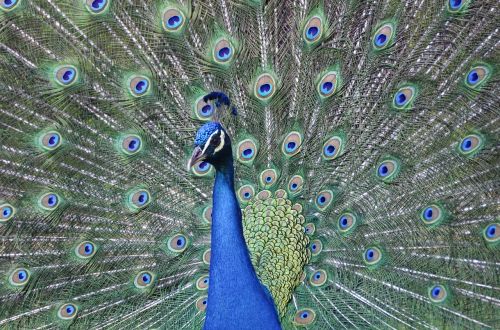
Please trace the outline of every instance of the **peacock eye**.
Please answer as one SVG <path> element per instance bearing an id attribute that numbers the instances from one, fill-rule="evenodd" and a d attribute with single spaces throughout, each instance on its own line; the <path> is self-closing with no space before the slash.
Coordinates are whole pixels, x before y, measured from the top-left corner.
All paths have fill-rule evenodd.
<path id="1" fill-rule="evenodd" d="M 186 236 L 182 234 L 177 234 L 173 236 L 167 241 L 167 246 L 169 250 L 176 253 L 180 253 L 184 251 L 187 248 L 188 244 L 188 240 Z"/>
<path id="2" fill-rule="evenodd" d="M 133 96 L 138 97 L 142 96 L 147 94 L 150 88 L 150 82 L 148 78 L 144 76 L 134 76 L 130 79 L 129 86 L 129 91 Z"/>
<path id="3" fill-rule="evenodd" d="M 2 9 L 4 11 L 9 11 L 13 9 L 18 5 L 19 1 L 20 0 L 1 0 L 0 3 L 0 9 Z"/>
<path id="4" fill-rule="evenodd" d="M 9 283 L 14 286 L 23 286 L 27 284 L 29 280 L 31 275 L 28 269 L 24 268 L 18 268 L 13 271 L 9 277 Z"/>
<path id="5" fill-rule="evenodd" d="M 63 304 L 58 310 L 57 314 L 60 319 L 65 320 L 69 320 L 74 319 L 77 315 L 78 308 L 73 304 L 69 303 L 65 304 Z"/>
<path id="6" fill-rule="evenodd" d="M 254 88 L 254 95 L 259 99 L 263 101 L 265 101 L 270 98 L 275 94 L 276 90 L 276 86 L 275 79 L 269 74 L 265 73 L 265 74 L 260 75 L 256 80 Z"/>
<path id="7" fill-rule="evenodd" d="M 413 103 L 416 93 L 416 88 L 412 86 L 407 86 L 400 88 L 394 95 L 393 104 L 394 108 L 398 109 L 399 110 L 410 110 L 412 107 Z"/>
<path id="8" fill-rule="evenodd" d="M 170 8 L 165 11 L 163 15 L 163 26 L 165 31 L 169 32 L 173 32 L 181 30 L 184 25 L 185 18 L 183 13 L 179 10 L 174 8 Z"/>
<path id="9" fill-rule="evenodd" d="M 205 161 L 198 161 L 192 168 L 193 173 L 198 176 L 204 176 L 209 174 L 212 170 L 212 165 Z"/>
<path id="10" fill-rule="evenodd" d="M 109 1 L 107 0 L 86 0 L 86 7 L 91 13 L 98 14 L 104 12 L 107 7 L 109 3 Z"/>
<path id="11" fill-rule="evenodd" d="M 137 135 L 135 135 L 131 134 L 124 137 L 121 144 L 121 150 L 126 154 L 131 155 L 135 154 L 141 150 L 142 148 L 142 139 Z"/>
<path id="12" fill-rule="evenodd" d="M 322 155 L 324 160 L 332 160 L 336 158 L 342 154 L 343 150 L 343 139 L 344 138 L 339 135 L 335 135 L 331 137 L 330 137 L 323 145 Z"/>
<path id="13" fill-rule="evenodd" d="M 344 212 L 339 216 L 338 221 L 338 226 L 339 232 L 345 236 L 351 233 L 353 229 L 357 226 L 357 217 L 354 213 L 348 212 Z"/>
<path id="14" fill-rule="evenodd" d="M 0 205 L 0 223 L 6 222 L 10 220 L 15 214 L 16 213 L 16 209 L 11 205 L 6 203 L 7 204 L 4 204 Z"/>
<path id="15" fill-rule="evenodd" d="M 318 239 L 311 241 L 310 246 L 311 254 L 314 256 L 318 255 L 322 250 L 323 246 L 322 242 Z"/>
<path id="16" fill-rule="evenodd" d="M 203 263 L 207 265 L 211 264 L 210 263 L 211 257 L 211 250 L 210 248 L 206 250 L 205 250 L 202 256 Z"/>
<path id="17" fill-rule="evenodd" d="M 331 204 L 333 196 L 333 192 L 330 190 L 323 190 L 325 191 L 320 191 L 316 196 L 315 203 L 316 207 L 321 211 L 325 210 Z"/>
<path id="18" fill-rule="evenodd" d="M 316 286 L 321 286 L 326 283 L 327 279 L 327 274 L 325 270 L 319 270 L 311 274 L 309 281 L 310 281 L 311 285 Z"/>
<path id="19" fill-rule="evenodd" d="M 305 41 L 309 44 L 318 41 L 321 37 L 323 32 L 322 19 L 318 16 L 314 16 L 309 19 L 305 25 L 304 30 L 304 36 L 303 34 Z"/>
<path id="20" fill-rule="evenodd" d="M 198 279 L 196 282 L 196 286 L 198 290 L 206 290 L 208 289 L 209 279 L 208 275 L 204 275 L 199 278 Z"/>
<path id="21" fill-rule="evenodd" d="M 483 139 L 480 135 L 476 134 L 470 134 L 462 139 L 460 142 L 459 147 L 459 152 L 462 154 L 467 156 L 471 156 L 475 154 L 479 151 L 480 151 L 484 144 L 484 140 Z"/>
<path id="22" fill-rule="evenodd" d="M 216 62 L 221 63 L 225 63 L 229 61 L 230 61 L 233 55 L 233 48 L 230 42 L 226 39 L 220 39 L 216 44 L 214 48 L 214 58 Z"/>
<path id="23" fill-rule="evenodd" d="M 448 0 L 448 10 L 453 13 L 456 13 L 462 11 L 462 10 L 465 9 L 466 4 L 470 1 L 464 0 Z"/>
<path id="24" fill-rule="evenodd" d="M 258 149 L 257 148 L 256 142 L 249 138 L 242 141 L 238 143 L 237 150 L 237 159 L 242 163 L 247 164 L 251 164 L 255 158 Z"/>
<path id="25" fill-rule="evenodd" d="M 82 259 L 86 259 L 90 258 L 95 255 L 96 249 L 94 243 L 93 243 L 89 241 L 84 241 L 77 245 L 75 252 L 78 257 Z"/>
<path id="26" fill-rule="evenodd" d="M 197 309 L 202 312 L 206 310 L 208 297 L 207 296 L 203 296 L 197 299 L 195 304 Z"/>
<path id="27" fill-rule="evenodd" d="M 377 247 L 369 247 L 364 251 L 363 256 L 363 260 L 365 264 L 371 267 L 375 267 L 381 265 L 383 255 L 382 250 L 381 250 Z"/>
<path id="28" fill-rule="evenodd" d="M 298 310 L 295 314 L 293 322 L 298 325 L 303 326 L 309 325 L 313 323 L 315 319 L 315 312 L 311 309 L 308 308 L 304 309 Z"/>
<path id="29" fill-rule="evenodd" d="M 443 208 L 440 205 L 434 204 L 425 207 L 421 210 L 420 217 L 423 223 L 427 226 L 435 226 L 437 225 L 443 221 L 445 216 Z"/>
<path id="30" fill-rule="evenodd" d="M 61 135 L 56 131 L 51 131 L 44 134 L 39 138 L 40 144 L 42 148 L 48 151 L 51 151 L 57 149 L 60 145 L 61 147 L 62 140 Z"/>
<path id="31" fill-rule="evenodd" d="M 304 230 L 307 235 L 313 235 L 315 231 L 315 227 L 314 223 L 309 223 L 304 226 Z"/>
<path id="32" fill-rule="evenodd" d="M 392 24 L 388 23 L 383 25 L 375 32 L 373 39 L 373 46 L 376 50 L 380 50 L 386 48 L 391 45 L 392 41 L 394 37 L 394 27 Z"/>
<path id="33" fill-rule="evenodd" d="M 238 195 L 240 202 L 242 202 L 244 204 L 248 203 L 253 197 L 255 193 L 255 189 L 250 185 L 244 185 L 238 189 Z"/>
<path id="34" fill-rule="evenodd" d="M 390 159 L 383 161 L 378 165 L 377 170 L 377 177 L 383 181 L 388 183 L 393 181 L 396 177 L 398 174 L 400 169 L 399 162 L 395 160 L 391 159 Z"/>
<path id="35" fill-rule="evenodd" d="M 485 240 L 489 243 L 496 243 L 500 242 L 500 225 L 497 223 L 492 223 L 485 228 L 483 232 L 483 236 Z"/>
<path id="36" fill-rule="evenodd" d="M 48 210 L 52 210 L 56 209 L 59 204 L 59 197 L 57 194 L 53 193 L 47 193 L 43 195 L 42 195 L 39 200 L 39 204 L 43 209 Z"/>
<path id="37" fill-rule="evenodd" d="M 302 136 L 299 132 L 293 131 L 288 134 L 284 139 L 282 145 L 282 150 L 283 154 L 287 157 L 291 157 L 295 155 L 300 151 L 302 143 Z"/>
<path id="38" fill-rule="evenodd" d="M 431 301 L 435 303 L 442 303 L 446 300 L 447 296 L 448 295 L 447 290 L 444 286 L 438 284 L 431 286 L 428 290 L 428 294 Z"/>
<path id="39" fill-rule="evenodd" d="M 66 87 L 71 85 L 77 81 L 78 73 L 78 72 L 77 68 L 71 65 L 64 65 L 57 68 L 56 68 L 55 72 L 55 76 L 56 82 L 60 84 L 61 85 Z"/>
<path id="40" fill-rule="evenodd" d="M 294 175 L 290 180 L 288 184 L 288 192 L 292 195 L 294 195 L 299 194 L 303 187 L 304 181 L 303 177 L 299 175 Z"/>
<path id="41" fill-rule="evenodd" d="M 140 289 L 144 289 L 150 287 L 151 287 L 154 282 L 155 278 L 155 275 L 151 272 L 147 271 L 143 271 L 139 273 L 138 273 L 134 279 L 134 284 L 136 288 Z"/>
<path id="42" fill-rule="evenodd" d="M 262 171 L 260 175 L 260 182 L 263 187 L 269 187 L 275 184 L 277 180 L 278 176 L 278 174 L 276 170 L 274 169 L 267 169 L 263 171 Z"/>
<path id="43" fill-rule="evenodd" d="M 133 210 L 137 210 L 141 209 L 145 207 L 149 204 L 151 200 L 149 191 L 145 189 L 137 189 L 129 193 L 128 202 L 129 207 Z"/>

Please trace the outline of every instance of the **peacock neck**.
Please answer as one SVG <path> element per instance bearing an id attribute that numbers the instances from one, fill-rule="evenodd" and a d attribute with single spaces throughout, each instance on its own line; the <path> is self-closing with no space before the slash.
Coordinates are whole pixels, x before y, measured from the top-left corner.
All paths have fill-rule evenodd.
<path id="1" fill-rule="evenodd" d="M 278 318 L 272 299 L 266 290 L 260 283 L 255 273 L 243 235 L 242 215 L 234 188 L 234 170 L 232 156 L 222 163 L 214 164 L 216 168 L 216 176 L 213 191 L 213 201 L 211 243 L 210 280 L 207 313 L 204 329 L 280 329 Z"/>

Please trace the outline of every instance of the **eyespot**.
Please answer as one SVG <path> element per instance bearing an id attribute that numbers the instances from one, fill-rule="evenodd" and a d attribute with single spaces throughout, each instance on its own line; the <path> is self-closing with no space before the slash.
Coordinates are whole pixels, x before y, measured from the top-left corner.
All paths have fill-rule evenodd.
<path id="1" fill-rule="evenodd" d="M 214 113 L 214 106 L 208 102 L 204 102 L 204 96 L 200 96 L 196 101 L 194 106 L 194 110 L 196 118 L 203 121 L 210 121 Z"/>
<path id="2" fill-rule="evenodd" d="M 91 13 L 98 14 L 103 12 L 107 9 L 109 2 L 108 0 L 86 0 L 86 7 Z"/>
<path id="3" fill-rule="evenodd" d="M 241 203 L 245 204 L 249 202 L 253 198 L 255 194 L 255 190 L 253 186 L 251 185 L 245 185 L 241 187 L 240 187 L 237 194 L 239 199 Z"/>
<path id="4" fill-rule="evenodd" d="M 203 296 L 197 299 L 195 304 L 197 309 L 202 312 L 204 312 L 206 310 L 208 297 L 207 296 Z"/>
<path id="5" fill-rule="evenodd" d="M 383 25 L 382 25 L 375 33 L 373 37 L 373 47 L 377 50 L 381 50 L 386 48 L 391 45 L 394 37 L 394 27 L 392 24 L 388 23 Z"/>
<path id="6" fill-rule="evenodd" d="M 283 141 L 282 146 L 282 151 L 285 156 L 290 157 L 295 155 L 300 151 L 302 142 L 302 135 L 298 132 L 297 131 L 293 131 L 288 134 Z"/>
<path id="7" fill-rule="evenodd" d="M 294 175 L 290 180 L 287 187 L 288 189 L 288 191 L 292 196 L 298 194 L 303 188 L 304 181 L 303 177 L 299 175 Z"/>
<path id="8" fill-rule="evenodd" d="M 133 76 L 130 78 L 129 87 L 129 91 L 133 96 L 138 97 L 143 96 L 147 94 L 150 88 L 150 79 L 144 76 Z"/>
<path id="9" fill-rule="evenodd" d="M 57 208 L 59 204 L 60 200 L 58 195 L 54 193 L 46 193 L 40 197 L 39 202 L 40 207 L 46 210 L 53 210 Z"/>
<path id="10" fill-rule="evenodd" d="M 0 9 L 7 12 L 7 11 L 11 11 L 13 9 L 18 5 L 20 1 L 18 0 L 0 0 Z"/>
<path id="11" fill-rule="evenodd" d="M 440 206 L 436 204 L 432 204 L 425 207 L 421 210 L 420 217 L 424 224 L 428 226 L 434 226 L 440 224 L 444 219 L 444 212 L 441 206 Z"/>
<path id="12" fill-rule="evenodd" d="M 377 168 L 377 174 L 378 178 L 385 182 L 389 182 L 393 181 L 399 172 L 399 165 L 396 161 L 392 160 L 386 160 L 382 162 L 381 162 Z"/>
<path id="13" fill-rule="evenodd" d="M 304 326 L 309 325 L 313 323 L 315 319 L 315 313 L 312 309 L 306 308 L 304 309 L 299 310 L 295 313 L 294 320 L 293 322 L 297 325 L 302 326 Z"/>
<path id="14" fill-rule="evenodd" d="M 462 139 L 459 146 L 459 152 L 464 155 L 472 155 L 477 153 L 483 147 L 484 143 L 483 138 L 480 136 L 476 134 L 470 134 Z"/>
<path id="15" fill-rule="evenodd" d="M 30 278 L 31 274 L 29 270 L 25 268 L 18 268 L 13 271 L 9 277 L 9 283 L 14 286 L 23 286 L 27 284 Z"/>
<path id="16" fill-rule="evenodd" d="M 448 295 L 447 290 L 444 286 L 438 284 L 431 286 L 428 290 L 428 295 L 431 301 L 435 303 L 441 303 L 445 301 Z"/>
<path id="17" fill-rule="evenodd" d="M 195 164 L 192 168 L 193 173 L 198 176 L 205 176 L 212 172 L 212 165 L 205 161 L 200 161 L 196 163 Z"/>
<path id="18" fill-rule="evenodd" d="M 312 256 L 316 256 L 317 255 L 322 251 L 323 246 L 322 242 L 318 239 L 314 239 L 316 240 L 311 241 L 310 245 L 310 249 Z"/>
<path id="19" fill-rule="evenodd" d="M 196 282 L 196 286 L 198 290 L 206 290 L 208 289 L 209 281 L 209 276 L 207 275 L 203 275 L 205 276 L 201 276 Z"/>
<path id="20" fill-rule="evenodd" d="M 330 190 L 323 190 L 325 191 L 320 191 L 316 196 L 315 203 L 316 207 L 321 211 L 325 210 L 331 204 L 333 196 L 333 192 Z"/>
<path id="21" fill-rule="evenodd" d="M 489 79 L 490 75 L 490 70 L 488 67 L 479 65 L 481 66 L 476 66 L 469 70 L 469 71 L 466 76 L 465 80 L 466 86 L 472 89 L 480 89 L 478 88 Z"/>
<path id="22" fill-rule="evenodd" d="M 254 94 L 257 98 L 261 100 L 265 100 L 269 99 L 275 94 L 276 88 L 275 79 L 269 74 L 266 73 L 259 76 L 256 81 L 254 89 Z"/>
<path id="23" fill-rule="evenodd" d="M 332 96 L 337 90 L 338 83 L 337 80 L 338 73 L 335 71 L 329 71 L 322 76 L 317 85 L 317 90 L 319 94 L 320 97 L 325 98 Z"/>
<path id="24" fill-rule="evenodd" d="M 314 286 L 321 286 L 326 283 L 327 279 L 327 274 L 325 270 L 324 270 L 321 269 L 314 272 L 310 275 L 309 282 Z"/>
<path id="25" fill-rule="evenodd" d="M 212 220 L 212 207 L 213 206 L 209 205 L 205 207 L 202 212 L 202 218 L 205 223 L 210 224 L 211 224 Z"/>
<path id="26" fill-rule="evenodd" d="M 304 29 L 303 36 L 306 42 L 306 43 L 310 44 L 315 42 L 319 40 L 321 37 L 323 32 L 322 19 L 318 16 L 312 16 L 305 25 Z"/>
<path id="27" fill-rule="evenodd" d="M 369 247 L 364 251 L 363 256 L 364 263 L 369 266 L 377 266 L 381 264 L 382 258 L 382 252 L 379 248 L 375 247 Z"/>
<path id="28" fill-rule="evenodd" d="M 175 32 L 180 30 L 183 28 L 185 21 L 185 17 L 183 13 L 181 11 L 174 8 L 169 8 L 164 12 L 163 17 L 163 27 L 165 31 L 170 32 Z"/>
<path id="29" fill-rule="evenodd" d="M 485 240 L 489 243 L 496 243 L 500 242 L 500 225 L 497 223 L 493 223 L 489 225 L 483 230 L 483 236 Z"/>
<path id="30" fill-rule="evenodd" d="M 5 223 L 11 219 L 15 214 L 16 213 L 16 209 L 11 205 L 6 203 L 7 204 L 1 204 L 0 207 L 0 223 Z"/>
<path id="31" fill-rule="evenodd" d="M 129 208 L 133 210 L 137 210 L 141 209 L 145 207 L 151 202 L 150 193 L 145 189 L 137 189 L 129 193 L 128 202 Z"/>
<path id="32" fill-rule="evenodd" d="M 65 87 L 70 86 L 76 82 L 78 77 L 78 72 L 77 68 L 71 65 L 62 65 L 64 66 L 59 66 L 55 71 L 55 79 L 57 83 Z"/>
<path id="33" fill-rule="evenodd" d="M 121 148 L 124 153 L 130 155 L 136 154 L 138 152 L 142 149 L 142 140 L 140 136 L 131 134 L 124 137 L 121 144 Z"/>
<path id="34" fill-rule="evenodd" d="M 246 139 L 238 143 L 237 152 L 238 152 L 237 157 L 238 161 L 245 164 L 249 164 L 253 162 L 256 156 L 258 150 L 257 147 L 256 143 L 251 139 Z"/>
<path id="35" fill-rule="evenodd" d="M 412 107 L 414 99 L 416 94 L 416 90 L 415 87 L 410 86 L 406 86 L 401 88 L 395 93 L 393 101 L 393 105 L 396 109 L 401 110 L 410 110 Z"/>
<path id="36" fill-rule="evenodd" d="M 469 0 L 449 0 L 447 5 L 449 11 L 453 13 L 456 13 L 461 11 L 465 9 L 469 2 Z"/>
<path id="37" fill-rule="evenodd" d="M 323 145 L 322 153 L 323 159 L 328 160 L 332 160 L 336 158 L 343 153 L 343 139 L 339 136 L 333 136 L 327 140 Z"/>
<path id="38" fill-rule="evenodd" d="M 63 320 L 71 320 L 75 318 L 77 316 L 78 308 L 76 305 L 70 303 L 66 303 L 59 307 L 57 314 L 58 317 Z"/>
<path id="39" fill-rule="evenodd" d="M 337 223 L 338 229 L 341 234 L 346 235 L 351 233 L 357 225 L 357 217 L 354 213 L 348 212 L 343 212 L 339 217 Z"/>
<path id="40" fill-rule="evenodd" d="M 207 249 L 203 254 L 202 259 L 204 263 L 204 264 L 208 265 L 210 264 L 211 254 L 211 249 Z"/>
<path id="41" fill-rule="evenodd" d="M 315 232 L 315 227 L 314 223 L 308 223 L 304 226 L 304 230 L 307 235 L 313 235 Z"/>
<path id="42" fill-rule="evenodd" d="M 274 169 L 267 169 L 263 171 L 262 170 L 260 177 L 260 182 L 263 187 L 269 187 L 275 184 L 277 180 L 278 176 L 277 171 Z"/>
<path id="43" fill-rule="evenodd" d="M 232 59 L 234 50 L 233 47 L 230 42 L 226 39 L 220 39 L 215 45 L 213 55 L 214 60 L 218 63 L 226 63 L 230 61 Z"/>
<path id="44" fill-rule="evenodd" d="M 90 258 L 95 255 L 96 251 L 96 247 L 95 247 L 94 243 L 93 243 L 89 241 L 85 241 L 80 243 L 79 243 L 75 249 L 76 256 L 80 257 L 78 258 L 86 259 Z"/>
<path id="45" fill-rule="evenodd" d="M 189 241 L 188 240 L 186 236 L 182 234 L 176 234 L 169 239 L 167 243 L 168 248 L 173 252 L 179 253 L 185 251 L 188 246 Z"/>
<path id="46" fill-rule="evenodd" d="M 56 149 L 61 146 L 62 142 L 62 138 L 60 134 L 56 131 L 50 131 L 40 136 L 40 144 L 42 148 L 48 151 L 52 151 Z"/>
<path id="47" fill-rule="evenodd" d="M 154 283 L 156 277 L 152 272 L 146 271 L 140 271 L 136 276 L 134 280 L 134 284 L 136 288 L 140 289 L 144 289 L 152 286 Z"/>

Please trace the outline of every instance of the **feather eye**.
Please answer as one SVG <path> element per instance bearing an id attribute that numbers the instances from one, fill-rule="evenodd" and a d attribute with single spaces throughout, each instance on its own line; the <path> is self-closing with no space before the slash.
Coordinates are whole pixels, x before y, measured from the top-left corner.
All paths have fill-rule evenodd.
<path id="1" fill-rule="evenodd" d="M 203 254 L 202 259 L 204 264 L 208 265 L 210 264 L 211 256 L 211 250 L 210 248 L 206 250 L 205 250 Z"/>
<path id="2" fill-rule="evenodd" d="M 373 268 L 380 266 L 382 263 L 383 257 L 383 253 L 381 249 L 377 247 L 373 246 L 368 248 L 363 252 L 363 260 L 365 264 Z"/>
<path id="3" fill-rule="evenodd" d="M 204 221 L 208 224 L 211 224 L 212 220 L 212 206 L 209 205 L 204 208 L 202 212 L 202 217 Z"/>
<path id="4" fill-rule="evenodd" d="M 416 88 L 413 86 L 407 85 L 409 86 L 404 86 L 399 89 L 394 95 L 393 101 L 392 103 L 394 108 L 398 110 L 403 110 L 407 111 L 412 109 L 414 100 L 417 92 Z"/>
<path id="5" fill-rule="evenodd" d="M 479 66 L 475 66 L 469 70 L 466 76 L 465 81 L 466 86 L 472 89 L 478 90 L 476 89 L 478 89 L 489 79 L 491 74 L 491 70 L 486 66 L 482 65 L 477 65 Z"/>
<path id="6" fill-rule="evenodd" d="M 373 46 L 375 50 L 381 50 L 386 48 L 393 44 L 395 33 L 395 29 L 393 24 L 391 23 L 385 23 L 377 29 L 373 36 L 372 41 Z"/>
<path id="7" fill-rule="evenodd" d="M 196 288 L 201 291 L 206 290 L 208 289 L 209 281 L 209 276 L 207 275 L 202 275 L 196 282 Z"/>
<path id="8" fill-rule="evenodd" d="M 445 302 L 448 297 L 448 291 L 445 286 L 438 284 L 437 284 L 430 287 L 429 286 L 428 292 L 428 296 L 430 300 L 434 303 L 440 304 L 444 302 Z"/>
<path id="9" fill-rule="evenodd" d="M 155 274 L 149 271 L 141 271 L 135 276 L 134 281 L 134 286 L 139 289 L 143 289 L 151 287 L 154 283 L 156 278 Z"/>
<path id="10" fill-rule="evenodd" d="M 18 5 L 21 0 L 0 0 L 0 9 L 7 12 L 12 10 Z"/>
<path id="11" fill-rule="evenodd" d="M 185 251 L 188 246 L 189 242 L 187 237 L 185 235 L 178 233 L 171 237 L 167 242 L 167 246 L 169 250 L 176 253 L 180 253 L 184 251 Z"/>
<path id="12" fill-rule="evenodd" d="M 420 214 L 420 218 L 426 226 L 433 227 L 438 225 L 442 223 L 445 219 L 446 213 L 443 207 L 437 204 L 432 204 L 427 206 L 426 206 L 421 210 Z"/>
<path id="13" fill-rule="evenodd" d="M 209 121 L 211 120 L 214 113 L 214 106 L 207 101 L 204 100 L 204 96 L 200 96 L 196 101 L 194 107 L 194 113 L 197 119 L 203 121 Z"/>
<path id="14" fill-rule="evenodd" d="M 319 269 L 311 274 L 309 280 L 309 281 L 312 286 L 317 286 L 315 287 L 321 286 L 325 284 L 328 278 L 328 276 L 326 271 L 322 269 Z"/>
<path id="15" fill-rule="evenodd" d="M 56 149 L 61 146 L 62 142 L 62 138 L 60 134 L 56 131 L 49 131 L 49 132 L 42 134 L 39 139 L 39 143 L 42 148 L 47 151 L 52 151 Z"/>
<path id="16" fill-rule="evenodd" d="M 226 64 L 232 60 L 234 53 L 234 48 L 229 40 L 225 38 L 220 38 L 215 44 L 215 45 L 213 53 L 213 58 L 216 63 L 222 64 Z"/>
<path id="17" fill-rule="evenodd" d="M 127 200 L 129 209 L 133 211 L 137 211 L 147 206 L 151 201 L 151 197 L 149 191 L 145 189 L 141 188 L 138 188 L 133 190 L 128 193 L 128 198 Z"/>
<path id="18" fill-rule="evenodd" d="M 213 166 L 207 162 L 205 161 L 199 161 L 193 166 L 192 167 L 192 171 L 195 175 L 200 177 L 209 175 L 210 174 L 213 172 Z"/>
<path id="19" fill-rule="evenodd" d="M 77 316 L 78 308 L 77 306 L 71 303 L 67 303 L 60 306 L 57 313 L 58 318 L 62 320 L 71 320 L 75 318 Z"/>
<path id="20" fill-rule="evenodd" d="M 238 198 L 242 204 L 247 204 L 253 198 L 255 194 L 255 190 L 253 186 L 248 184 L 246 185 L 244 185 L 239 188 L 237 194 Z"/>
<path id="21" fill-rule="evenodd" d="M 333 95 L 337 91 L 338 83 L 338 79 L 339 75 L 337 71 L 327 71 L 326 73 L 321 76 L 318 83 L 317 84 L 317 89 L 318 93 L 321 98 L 327 98 Z"/>
<path id="22" fill-rule="evenodd" d="M 56 209 L 60 203 L 60 199 L 57 193 L 47 193 L 42 195 L 39 199 L 39 205 L 42 209 L 51 211 L 52 210 Z"/>
<path id="23" fill-rule="evenodd" d="M 0 205 L 0 224 L 3 223 L 5 223 L 11 219 L 16 213 L 16 209 L 10 204 L 6 203 Z"/>
<path id="24" fill-rule="evenodd" d="M 262 187 L 266 187 L 267 188 L 273 186 L 276 182 L 278 178 L 278 174 L 276 170 L 274 169 L 267 169 L 263 171 L 262 171 L 260 175 L 260 183 Z"/>
<path id="25" fill-rule="evenodd" d="M 255 159 L 256 155 L 257 155 L 258 149 L 256 142 L 252 139 L 248 138 L 238 143 L 237 148 L 237 159 L 240 163 L 247 164 L 252 164 Z"/>
<path id="26" fill-rule="evenodd" d="M 197 299 L 195 304 L 197 309 L 202 312 L 204 312 L 206 310 L 208 297 L 207 296 L 203 296 Z"/>
<path id="27" fill-rule="evenodd" d="M 326 210 L 331 203 L 333 198 L 333 191 L 329 190 L 325 190 L 321 191 L 316 195 L 315 202 L 316 207 L 321 211 L 322 211 Z"/>
<path id="28" fill-rule="evenodd" d="M 102 13 L 108 8 L 109 2 L 108 0 L 86 0 L 86 6 L 87 10 L 94 14 L 100 14 Z"/>
<path id="29" fill-rule="evenodd" d="M 129 78 L 128 89 L 131 95 L 135 97 L 140 97 L 145 95 L 149 93 L 150 87 L 150 82 L 149 78 L 146 77 L 141 75 L 133 75 L 133 76 Z"/>
<path id="30" fill-rule="evenodd" d="M 321 38 L 323 34 L 323 18 L 318 15 L 314 15 L 308 20 L 304 27 L 303 33 L 303 37 L 307 45 L 308 44 L 312 44 L 318 42 Z"/>
<path id="31" fill-rule="evenodd" d="M 272 75 L 268 73 L 264 73 L 257 77 L 254 86 L 254 96 L 258 99 L 262 101 L 266 101 L 270 99 L 274 95 L 276 91 L 276 84 L 275 79 Z"/>
<path id="32" fill-rule="evenodd" d="M 162 18 L 163 16 L 163 27 L 165 31 L 170 32 L 178 32 L 184 29 L 186 19 L 184 13 L 181 11 L 175 8 L 167 8 L 163 13 Z"/>
<path id="33" fill-rule="evenodd" d="M 122 137 L 120 145 L 121 149 L 122 152 L 128 155 L 132 155 L 137 153 L 142 150 L 143 143 L 141 137 L 137 135 L 133 134 L 129 134 Z"/>
<path id="34" fill-rule="evenodd" d="M 483 233 L 483 237 L 486 241 L 486 242 L 491 244 L 491 243 L 495 244 L 500 243 L 500 224 L 498 223 L 493 223 L 489 225 L 484 228 Z"/>
<path id="35" fill-rule="evenodd" d="M 460 143 L 458 149 L 459 153 L 466 156 L 472 156 L 478 153 L 482 148 L 484 144 L 484 140 L 482 136 L 478 134 L 470 134 L 466 136 L 460 141 Z"/>
<path id="36" fill-rule="evenodd" d="M 23 286 L 27 284 L 31 276 L 31 274 L 29 270 L 25 268 L 17 268 L 10 274 L 9 279 L 9 283 L 14 286 L 17 287 Z"/>
<path id="37" fill-rule="evenodd" d="M 60 85 L 66 87 L 73 85 L 77 80 L 78 78 L 78 71 L 76 67 L 71 65 L 63 65 L 56 68 L 54 74 L 55 81 Z"/>
<path id="38" fill-rule="evenodd" d="M 322 156 L 324 160 L 332 160 L 336 158 L 342 154 L 344 150 L 344 136 L 340 134 L 338 134 L 329 138 L 323 145 L 322 152 Z"/>
<path id="39" fill-rule="evenodd" d="M 312 256 L 317 256 L 321 252 L 323 248 L 323 244 L 321 240 L 317 239 L 313 240 L 312 240 L 310 244 L 310 249 Z"/>
<path id="40" fill-rule="evenodd" d="M 96 251 L 96 247 L 95 244 L 89 241 L 85 241 L 80 243 L 76 246 L 75 251 L 76 256 L 82 259 L 88 259 L 95 255 Z"/>
<path id="41" fill-rule="evenodd" d="M 287 186 L 288 193 L 292 196 L 294 196 L 301 192 L 303 188 L 304 180 L 304 178 L 300 175 L 294 175 L 290 180 Z"/>
<path id="42" fill-rule="evenodd" d="M 470 0 L 448 0 L 447 4 L 447 8 L 449 12 L 453 13 L 457 13 L 462 11 L 466 9 L 468 6 L 470 2 Z"/>
<path id="43" fill-rule="evenodd" d="M 296 131 L 291 131 L 284 139 L 282 145 L 282 150 L 283 154 L 287 157 L 291 157 L 295 155 L 299 152 L 300 152 L 302 143 L 302 135 L 301 133 Z"/>
<path id="44" fill-rule="evenodd" d="M 303 308 L 305 309 L 298 310 L 295 314 L 294 318 L 293 323 L 299 326 L 305 326 L 309 325 L 313 323 L 315 319 L 315 313 L 312 309 L 308 308 Z"/>
<path id="45" fill-rule="evenodd" d="M 350 212 L 346 211 L 341 214 L 338 219 L 337 223 L 337 227 L 340 233 L 345 236 L 349 235 L 355 229 L 358 224 L 358 219 L 357 215 L 352 212 Z"/>
<path id="46" fill-rule="evenodd" d="M 389 183 L 393 181 L 396 178 L 400 171 L 400 166 L 399 162 L 395 159 L 387 159 L 383 161 L 377 166 L 376 173 L 377 177 L 384 182 Z"/>
<path id="47" fill-rule="evenodd" d="M 313 223 L 308 223 L 304 226 L 304 230 L 307 235 L 313 235 L 315 232 L 315 224 Z"/>

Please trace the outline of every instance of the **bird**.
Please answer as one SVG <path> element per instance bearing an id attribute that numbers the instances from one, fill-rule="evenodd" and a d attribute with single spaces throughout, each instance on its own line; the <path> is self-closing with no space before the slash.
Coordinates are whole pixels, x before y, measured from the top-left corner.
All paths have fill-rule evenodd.
<path id="1" fill-rule="evenodd" d="M 498 5 L 495 1 L 459 0 L 373 1 L 275 0 L 150 0 L 0 0 L 0 329 L 490 329 L 499 328 L 500 266 L 499 152 Z"/>

